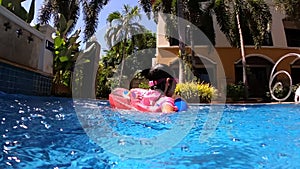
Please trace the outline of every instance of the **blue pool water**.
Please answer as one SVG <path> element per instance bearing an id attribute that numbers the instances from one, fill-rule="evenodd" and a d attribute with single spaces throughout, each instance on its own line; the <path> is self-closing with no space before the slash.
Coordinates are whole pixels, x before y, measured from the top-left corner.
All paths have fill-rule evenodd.
<path id="1" fill-rule="evenodd" d="M 206 105 L 192 106 L 189 111 L 173 114 L 143 114 L 136 112 L 123 111 L 119 112 L 110 109 L 106 101 L 86 100 L 74 100 L 65 98 L 24 96 L 20 95 L 11 95 L 0 93 L 0 134 L 1 139 L 0 164 L 0 169 L 11 168 L 20 168 L 24 169 L 43 168 L 82 168 L 86 169 L 119 168 L 200 168 L 300 168 L 300 105 L 293 104 L 257 105 L 225 105 L 223 112 L 210 112 L 214 106 Z"/>

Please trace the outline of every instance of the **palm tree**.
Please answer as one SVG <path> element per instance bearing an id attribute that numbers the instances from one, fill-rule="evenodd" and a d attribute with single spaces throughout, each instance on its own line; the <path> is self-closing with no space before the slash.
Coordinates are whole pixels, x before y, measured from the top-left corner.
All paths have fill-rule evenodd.
<path id="1" fill-rule="evenodd" d="M 188 20 L 194 24 L 203 31 L 204 29 L 200 26 L 207 25 L 212 26 L 212 22 L 203 22 L 209 17 L 211 17 L 208 12 L 213 11 L 217 17 L 217 21 L 221 28 L 221 30 L 226 36 L 230 43 L 234 47 L 240 47 L 241 51 L 243 67 L 243 81 L 247 90 L 246 65 L 244 47 L 243 37 L 250 34 L 250 39 L 253 40 L 255 46 L 259 48 L 262 44 L 266 34 L 269 30 L 271 19 L 272 17 L 267 4 L 262 0 L 255 0 L 257 1 L 249 0 L 175 0 L 171 1 L 165 0 L 156 1 L 148 0 L 141 0 L 140 2 L 145 12 L 148 12 L 152 10 L 152 8 L 156 11 L 160 11 L 168 13 L 174 14 L 181 17 Z M 211 28 L 206 32 L 206 35 L 211 34 L 208 38 L 210 39 L 213 45 L 215 36 Z M 180 49 L 184 50 L 182 44 Z M 179 35 L 179 37 L 183 37 L 183 35 Z M 248 93 L 245 93 L 246 98 Z M 148 6 L 150 2 L 151 6 Z M 177 5 L 177 7 L 173 5 Z"/>
<path id="2" fill-rule="evenodd" d="M 298 0 L 274 0 L 276 6 L 284 10 L 287 16 L 287 18 L 285 19 L 295 21 L 300 21 L 300 1 Z"/>
<path id="3" fill-rule="evenodd" d="M 84 40 L 87 40 L 94 34 L 97 27 L 98 21 L 98 17 L 99 13 L 104 6 L 110 1 L 108 0 L 71 0 L 67 1 L 63 0 L 44 0 L 43 6 L 40 10 L 40 14 L 38 18 L 39 22 L 42 24 L 49 23 L 49 22 L 53 16 L 54 21 L 54 25 L 57 26 L 58 24 L 58 14 L 63 14 L 67 21 L 71 20 L 75 21 L 74 22 L 70 28 L 68 33 L 72 32 L 76 24 L 80 14 L 80 9 L 82 6 L 83 10 L 85 26 L 84 35 L 85 35 Z"/>
<path id="4" fill-rule="evenodd" d="M 179 44 L 179 57 L 184 60 L 185 58 L 186 53 L 185 50 L 185 25 L 182 25 L 184 24 L 180 22 L 181 17 L 182 18 L 184 18 L 183 8 L 183 4 L 182 0 L 177 0 L 177 14 L 178 20 L 177 24 L 178 26 Z M 185 81 L 183 80 L 184 74 L 184 66 L 182 62 L 179 62 L 179 82 L 183 83 Z"/>
<path id="5" fill-rule="evenodd" d="M 206 34 L 212 43 L 215 44 L 215 36 L 214 31 L 210 31 L 214 28 L 213 27 L 212 17 L 209 8 L 213 8 L 213 3 L 207 0 L 171 0 L 173 1 L 167 0 L 141 0 L 140 3 L 146 13 L 153 12 L 155 17 L 156 12 L 161 12 L 174 15 L 178 17 L 176 22 L 173 18 L 167 17 L 166 26 L 167 34 L 171 35 L 176 32 L 178 34 L 173 37 L 178 37 L 179 45 L 179 58 L 186 64 L 184 65 L 179 61 L 179 81 L 183 83 L 183 74 L 184 66 L 189 66 L 190 69 L 193 70 L 193 67 L 191 65 L 191 60 L 189 60 L 189 57 L 186 57 L 185 48 L 185 42 L 186 44 L 185 35 L 185 30 L 187 25 L 183 24 L 179 20 L 183 19 L 187 20 L 195 25 Z M 194 44 L 193 39 L 195 38 L 190 38 L 190 42 L 193 49 L 192 44 Z M 192 50 L 192 55 L 194 53 Z"/>
<path id="6" fill-rule="evenodd" d="M 113 47 L 115 42 L 120 42 L 122 53 L 121 58 L 122 56 L 121 71 L 120 75 L 119 84 L 120 84 L 122 76 L 123 66 L 124 68 L 124 62 L 126 57 L 126 53 L 127 41 L 131 36 L 140 32 L 144 32 L 142 31 L 146 29 L 138 22 L 141 20 L 141 16 L 139 8 L 135 5 L 132 9 L 129 5 L 124 5 L 122 13 L 118 11 L 113 12 L 108 15 L 107 22 L 109 22 L 110 27 L 107 31 L 105 37 L 107 43 L 109 47 Z"/>
<path id="7" fill-rule="evenodd" d="M 265 36 L 268 32 L 271 24 L 272 16 L 270 12 L 267 4 L 262 0 L 255 0 L 257 1 L 249 0 L 216 0 L 215 3 L 214 11 L 216 15 L 217 21 L 222 31 L 226 36 L 230 43 L 234 47 L 240 47 L 241 51 L 242 62 L 243 68 L 243 82 L 245 86 L 245 97 L 248 98 L 248 86 L 246 74 L 246 61 L 245 57 L 243 37 L 245 36 L 244 30 L 247 30 L 251 36 L 253 40 L 255 47 L 260 47 L 264 40 Z"/>

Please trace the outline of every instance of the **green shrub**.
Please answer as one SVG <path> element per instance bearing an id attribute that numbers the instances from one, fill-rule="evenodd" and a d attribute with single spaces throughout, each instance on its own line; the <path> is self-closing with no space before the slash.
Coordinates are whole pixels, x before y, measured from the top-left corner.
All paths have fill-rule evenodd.
<path id="1" fill-rule="evenodd" d="M 235 84 L 228 84 L 227 87 L 227 97 L 228 97 L 235 101 L 240 99 L 244 97 L 245 93 L 245 88 L 244 84 L 240 82 L 241 83 Z"/>
<path id="2" fill-rule="evenodd" d="M 186 83 L 178 83 L 175 90 L 175 94 L 179 95 L 183 98 L 188 102 L 196 103 L 208 103 L 217 96 L 217 91 L 214 87 L 209 84 L 199 83 L 192 82 L 188 82 Z"/>
<path id="3" fill-rule="evenodd" d="M 287 85 L 283 86 L 277 86 L 274 90 L 273 92 L 275 97 L 281 99 L 287 96 L 287 95 L 289 91 L 289 86 Z M 296 85 L 292 85 L 292 90 L 290 95 L 287 99 L 286 101 L 294 101 L 294 99 L 295 93 L 297 89 L 300 85 L 300 84 L 294 84 Z M 266 96 L 270 101 L 274 99 L 272 97 L 269 90 L 267 93 L 266 91 Z"/>
<path id="4" fill-rule="evenodd" d="M 150 88 L 149 84 L 145 83 L 146 82 L 142 82 L 140 83 L 139 83 L 138 87 L 144 89 L 149 89 Z"/>
<path id="5" fill-rule="evenodd" d="M 289 85 L 285 85 L 281 86 L 279 85 L 274 88 L 273 93 L 276 98 L 281 99 L 287 96 L 290 89 L 290 86 Z M 292 88 L 291 94 L 290 95 L 287 99 L 286 101 L 292 101 L 294 96 L 294 94 L 297 88 L 297 85 L 293 85 Z M 267 93 L 266 91 L 266 96 L 270 101 L 274 99 L 272 97 L 269 90 Z"/>
<path id="6" fill-rule="evenodd" d="M 292 93 L 294 94 L 298 88 L 299 86 L 300 88 L 300 83 L 293 85 L 292 88 Z"/>
<path id="7" fill-rule="evenodd" d="M 53 56 L 54 54 L 53 63 L 53 85 L 55 89 L 57 85 L 58 86 L 62 86 L 67 87 L 71 90 L 72 75 L 75 64 L 80 52 L 79 50 L 80 44 L 79 38 L 80 34 L 80 30 L 75 31 L 74 33 L 69 36 L 66 35 L 66 33 L 70 28 L 71 23 L 72 24 L 73 20 L 67 21 L 63 15 L 59 15 L 59 24 L 57 25 L 55 34 L 52 37 L 54 41 L 54 49 Z M 59 95 L 59 94 L 55 92 L 58 90 L 54 89 L 53 92 L 54 95 Z M 81 80 L 77 78 L 75 81 L 79 81 Z M 70 93 L 67 95 L 71 95 L 71 91 Z M 78 90 L 76 89 L 76 91 L 80 91 Z M 75 77 L 78 75 L 74 76 Z"/>

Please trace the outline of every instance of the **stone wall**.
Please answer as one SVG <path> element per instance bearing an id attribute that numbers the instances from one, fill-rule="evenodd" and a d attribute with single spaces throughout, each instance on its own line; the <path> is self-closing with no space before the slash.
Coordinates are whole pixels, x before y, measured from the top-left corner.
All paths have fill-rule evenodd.
<path id="1" fill-rule="evenodd" d="M 51 88 L 51 82 L 53 74 L 53 57 L 51 49 L 53 42 L 51 36 L 55 29 L 48 25 L 43 25 L 38 30 L 22 20 L 4 7 L 0 5 L 0 78 L 0 91 L 11 93 L 16 93 L 38 95 L 49 95 Z"/>

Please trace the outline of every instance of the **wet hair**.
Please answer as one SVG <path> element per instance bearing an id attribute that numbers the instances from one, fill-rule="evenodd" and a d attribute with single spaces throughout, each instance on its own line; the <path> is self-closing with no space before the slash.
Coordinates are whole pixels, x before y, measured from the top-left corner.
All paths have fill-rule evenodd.
<path id="1" fill-rule="evenodd" d="M 142 73 L 147 79 L 151 81 L 155 80 L 159 80 L 164 79 L 164 80 L 157 84 L 151 87 L 152 91 L 154 89 L 159 89 L 163 91 L 165 91 L 166 81 L 167 78 L 174 78 L 174 74 L 173 70 L 171 70 L 169 66 L 165 64 L 157 64 L 155 65 L 149 69 L 143 70 Z"/>
<path id="2" fill-rule="evenodd" d="M 148 77 L 149 80 L 158 80 L 162 78 L 173 78 L 174 74 L 174 73 L 170 68 L 168 65 L 162 64 L 157 64 L 154 66 L 149 70 Z"/>

